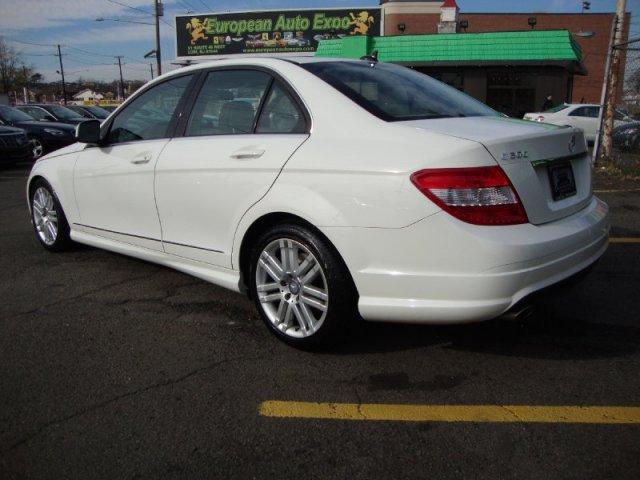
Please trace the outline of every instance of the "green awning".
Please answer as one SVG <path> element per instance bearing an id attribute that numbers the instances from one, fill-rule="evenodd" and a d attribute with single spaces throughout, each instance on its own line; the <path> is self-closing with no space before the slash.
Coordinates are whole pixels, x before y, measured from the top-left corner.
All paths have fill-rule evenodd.
<path id="1" fill-rule="evenodd" d="M 529 30 L 531 31 L 413 35 L 370 37 L 357 36 L 334 39 L 322 40 L 315 55 L 322 57 L 357 58 L 370 54 L 377 49 L 379 61 L 419 66 L 456 65 L 502 65 L 506 64 L 561 65 L 577 73 L 586 73 L 581 63 L 582 51 L 568 30 Z"/>

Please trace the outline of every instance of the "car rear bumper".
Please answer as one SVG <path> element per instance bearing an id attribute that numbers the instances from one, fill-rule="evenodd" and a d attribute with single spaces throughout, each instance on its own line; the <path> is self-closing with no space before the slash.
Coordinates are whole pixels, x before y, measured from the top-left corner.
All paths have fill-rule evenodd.
<path id="1" fill-rule="evenodd" d="M 329 229 L 328 233 L 342 254 L 352 274 L 360 295 L 359 308 L 361 314 L 366 320 L 417 323 L 461 323 L 487 320 L 502 315 L 529 295 L 566 279 L 587 268 L 602 256 L 608 245 L 608 205 L 594 197 L 587 207 L 571 216 L 543 225 L 523 225 L 504 227 L 481 227 L 465 224 L 442 212 L 402 229 Z"/>

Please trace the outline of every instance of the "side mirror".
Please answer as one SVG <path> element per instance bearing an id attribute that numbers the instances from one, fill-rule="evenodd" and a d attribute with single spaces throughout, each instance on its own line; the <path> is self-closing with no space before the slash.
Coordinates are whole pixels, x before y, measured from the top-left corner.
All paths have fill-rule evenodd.
<path id="1" fill-rule="evenodd" d="M 76 132 L 75 137 L 78 142 L 89 144 L 98 144 L 100 141 L 100 122 L 97 120 L 87 120 L 79 123 L 76 127 Z"/>

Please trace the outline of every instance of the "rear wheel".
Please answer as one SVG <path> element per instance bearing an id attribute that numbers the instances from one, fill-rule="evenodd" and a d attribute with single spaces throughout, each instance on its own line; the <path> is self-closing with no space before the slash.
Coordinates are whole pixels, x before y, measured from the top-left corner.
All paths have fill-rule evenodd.
<path id="1" fill-rule="evenodd" d="M 287 343 L 301 347 L 331 343 L 344 336 L 357 314 L 355 289 L 348 271 L 339 257 L 327 241 L 310 229 L 300 225 L 287 224 L 273 227 L 258 238 L 251 252 L 250 292 L 259 312 L 270 331 Z"/>
<path id="2" fill-rule="evenodd" d="M 50 185 L 43 180 L 39 180 L 34 183 L 31 192 L 30 203 L 31 207 L 32 221 L 36 238 L 43 247 L 51 251 L 61 251 L 66 249 L 71 245 L 70 234 L 70 229 L 66 217 L 58 200 Z"/>

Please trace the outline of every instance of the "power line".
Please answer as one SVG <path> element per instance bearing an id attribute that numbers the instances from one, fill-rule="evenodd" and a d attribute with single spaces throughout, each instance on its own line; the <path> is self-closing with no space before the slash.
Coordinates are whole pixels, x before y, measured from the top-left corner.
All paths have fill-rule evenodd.
<path id="1" fill-rule="evenodd" d="M 154 15 L 154 13 L 135 7 L 126 4 L 115 0 L 106 0 L 107 2 L 121 6 L 127 8 L 152 16 Z M 173 25 L 163 19 L 160 19 L 160 21 L 168 26 L 173 29 L 174 29 Z"/>
<path id="2" fill-rule="evenodd" d="M 55 47 L 58 45 L 54 44 L 45 44 L 41 43 L 29 42 L 7 38 L 10 42 L 12 42 L 29 45 L 38 46 L 51 47 Z"/>
<path id="3" fill-rule="evenodd" d="M 135 7 L 125 4 L 115 0 L 105 0 L 108 2 L 114 4 L 140 12 L 144 13 L 148 15 L 153 15 L 151 12 Z"/>

